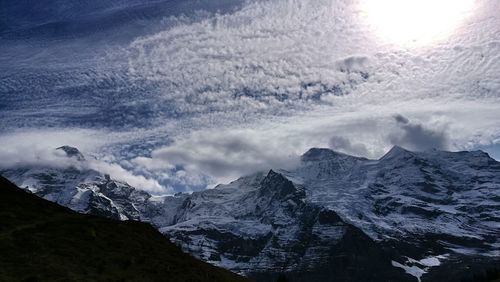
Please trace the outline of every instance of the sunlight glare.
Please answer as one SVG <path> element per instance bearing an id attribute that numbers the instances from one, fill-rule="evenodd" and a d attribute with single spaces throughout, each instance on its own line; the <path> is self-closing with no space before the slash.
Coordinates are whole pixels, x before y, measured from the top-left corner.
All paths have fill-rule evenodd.
<path id="1" fill-rule="evenodd" d="M 385 42 L 403 45 L 425 45 L 445 38 L 451 34 L 459 25 L 471 10 L 474 4 L 474 0 L 361 0 L 361 9 L 368 22 L 375 30 L 378 36 Z"/>

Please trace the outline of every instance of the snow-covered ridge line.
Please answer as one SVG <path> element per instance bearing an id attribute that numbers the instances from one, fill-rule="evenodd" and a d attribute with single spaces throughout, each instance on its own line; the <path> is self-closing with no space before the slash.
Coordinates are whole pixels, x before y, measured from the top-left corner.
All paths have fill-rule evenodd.
<path id="1" fill-rule="evenodd" d="M 339 273 L 342 262 L 335 259 L 340 254 L 354 260 L 363 254 L 354 255 L 359 245 L 364 245 L 377 264 L 366 264 L 387 279 L 404 280 L 408 273 L 423 281 L 441 269 L 441 265 L 472 257 L 477 261 L 497 259 L 500 249 L 499 234 L 500 210 L 500 164 L 483 152 L 449 152 L 433 150 L 424 152 L 412 152 L 399 147 L 395 147 L 377 161 L 355 157 L 325 149 L 313 148 L 303 155 L 299 166 L 292 170 L 275 169 L 243 177 L 230 183 L 209 190 L 172 196 L 156 197 L 94 170 L 80 170 L 74 167 L 63 169 L 53 169 L 33 167 L 0 172 L 22 187 L 40 196 L 80 212 L 100 215 L 122 220 L 139 220 L 149 222 L 188 252 L 208 262 L 247 275 L 261 273 L 326 271 L 321 268 L 324 263 L 337 265 Z M 85 161 L 85 157 L 74 148 L 61 146 L 68 157 Z M 446 259 L 438 255 L 447 253 Z"/>

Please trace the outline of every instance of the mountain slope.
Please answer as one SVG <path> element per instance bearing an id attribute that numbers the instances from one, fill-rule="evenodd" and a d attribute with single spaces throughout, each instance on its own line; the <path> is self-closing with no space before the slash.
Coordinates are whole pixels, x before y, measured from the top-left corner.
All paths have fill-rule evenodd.
<path id="1" fill-rule="evenodd" d="M 159 230 L 185 249 L 206 261 L 256 278 L 260 281 L 273 281 L 275 275 L 284 272 L 292 278 L 304 281 L 318 281 L 335 278 L 339 281 L 411 281 L 391 266 L 390 256 L 370 238 L 357 228 L 344 222 L 335 212 L 307 202 L 303 187 L 298 187 L 282 175 L 271 170 L 265 175 L 258 175 L 207 191 L 194 193 L 184 201 L 177 213 L 176 223 Z"/>
<path id="2" fill-rule="evenodd" d="M 2 177 L 0 177 L 0 258 L 0 281 L 7 281 L 138 281 L 245 281 L 245 279 L 229 272 L 199 261 L 182 252 L 148 224 L 131 221 L 116 221 L 88 215 L 82 215 L 23 191 Z"/>
<path id="3" fill-rule="evenodd" d="M 292 281 L 324 280 L 361 281 L 455 281 L 500 262 L 500 164 L 483 152 L 446 152 L 442 151 L 412 152 L 396 146 L 378 161 L 350 156 L 327 149 L 313 148 L 304 154 L 299 165 L 293 170 L 276 169 L 243 177 L 228 184 L 190 194 L 156 197 L 112 178 L 85 168 L 85 158 L 69 147 L 65 147 L 66 156 L 74 161 L 72 166 L 64 168 L 29 167 L 6 170 L 1 172 L 24 188 L 40 196 L 80 212 L 120 219 L 134 219 L 148 222 L 190 254 L 210 263 L 264 281 L 272 281 L 281 273 L 286 273 Z"/>
<path id="4" fill-rule="evenodd" d="M 337 212 L 343 219 L 360 228 L 376 240 L 380 240 L 431 233 L 467 238 L 490 244 L 486 249 L 495 250 L 491 255 L 500 256 L 498 236 L 500 219 L 500 164 L 481 151 L 467 152 L 446 152 L 442 151 L 412 152 L 396 146 L 379 160 L 368 160 L 336 153 L 327 149 L 312 149 L 303 156 L 301 165 L 296 170 L 283 173 L 288 177 L 305 186 L 308 199 L 313 202 Z M 322 157 L 310 158 L 314 153 Z"/>

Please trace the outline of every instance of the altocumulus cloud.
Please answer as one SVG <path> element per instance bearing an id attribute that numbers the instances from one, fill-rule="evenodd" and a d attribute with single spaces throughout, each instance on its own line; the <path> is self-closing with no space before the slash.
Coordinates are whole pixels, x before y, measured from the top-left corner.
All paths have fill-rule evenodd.
<path id="1" fill-rule="evenodd" d="M 133 41 L 129 49 L 129 70 L 133 77 L 155 81 L 161 83 L 170 97 L 186 100 L 193 104 L 189 109 L 194 110 L 201 106 L 210 105 L 213 111 L 239 103 L 244 107 L 262 108 L 283 100 L 291 101 L 313 99 L 321 95 L 335 95 L 341 92 L 340 88 L 347 85 L 362 83 L 367 77 L 359 71 L 369 62 L 365 56 L 351 56 L 352 46 L 339 43 L 347 40 L 351 42 L 361 41 L 360 36 L 347 28 L 349 24 L 335 18 L 349 21 L 352 17 L 345 12 L 347 4 L 328 0 L 289 0 L 285 1 L 265 1 L 248 2 L 246 6 L 232 14 L 217 15 L 197 22 L 186 24 L 181 23 L 165 31 Z M 256 103 L 252 99 L 262 103 Z"/>

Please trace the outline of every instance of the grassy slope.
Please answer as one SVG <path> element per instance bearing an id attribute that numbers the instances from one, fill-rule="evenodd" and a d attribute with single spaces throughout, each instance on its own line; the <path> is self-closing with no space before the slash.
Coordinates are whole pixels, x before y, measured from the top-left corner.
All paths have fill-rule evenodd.
<path id="1" fill-rule="evenodd" d="M 227 271 L 202 262 L 184 253 L 148 224 L 129 221 L 123 222 L 110 220 L 93 216 L 78 214 L 68 209 L 42 199 L 21 190 L 0 176 L 0 281 L 176 281 L 245 281 L 245 279 Z"/>

